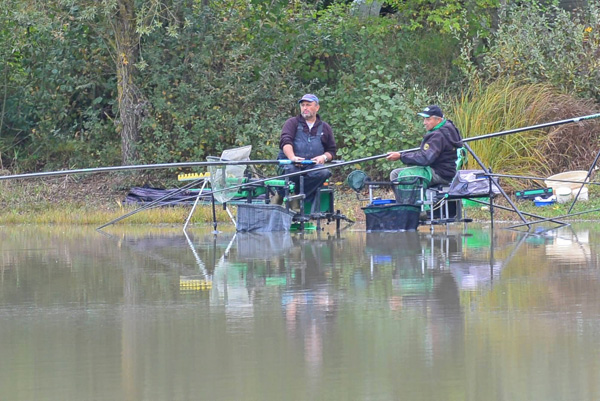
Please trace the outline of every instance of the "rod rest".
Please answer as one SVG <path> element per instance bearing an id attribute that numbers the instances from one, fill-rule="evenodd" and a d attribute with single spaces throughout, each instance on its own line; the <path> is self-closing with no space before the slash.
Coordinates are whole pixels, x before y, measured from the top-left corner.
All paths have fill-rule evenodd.
<path id="1" fill-rule="evenodd" d="M 298 199 L 304 199 L 306 197 L 305 194 L 301 193 L 301 194 L 287 196 L 288 201 L 290 201 Z"/>

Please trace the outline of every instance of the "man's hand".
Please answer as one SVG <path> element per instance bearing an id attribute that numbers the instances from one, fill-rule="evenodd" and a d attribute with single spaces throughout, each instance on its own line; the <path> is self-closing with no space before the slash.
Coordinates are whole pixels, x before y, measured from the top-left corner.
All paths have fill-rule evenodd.
<path id="1" fill-rule="evenodd" d="M 319 155 L 321 156 L 317 156 L 311 159 L 313 161 L 317 164 L 325 164 L 326 160 L 326 159 L 325 155 Z"/>
<path id="2" fill-rule="evenodd" d="M 401 153 L 399 152 L 389 152 L 387 158 L 386 156 L 386 160 L 392 161 L 396 161 L 400 159 L 401 157 Z"/>

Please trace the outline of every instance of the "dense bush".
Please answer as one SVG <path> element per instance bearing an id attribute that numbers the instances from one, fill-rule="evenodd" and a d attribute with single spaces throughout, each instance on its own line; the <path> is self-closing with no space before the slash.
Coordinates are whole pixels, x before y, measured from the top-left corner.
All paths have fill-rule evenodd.
<path id="1" fill-rule="evenodd" d="M 499 77 L 510 77 L 533 83 L 546 83 L 584 98 L 594 98 L 600 102 L 600 5 L 596 2 L 590 1 L 588 7 L 580 12 L 569 12 L 556 7 L 545 10 L 534 2 L 511 3 L 500 10 L 499 18 L 500 23 L 489 50 L 485 55 L 481 70 L 484 79 L 495 79 Z"/>
<path id="2" fill-rule="evenodd" d="M 88 26 L 58 21 L 50 25 L 33 26 L 31 21 L 22 20 L 11 14 L 5 14 L 7 25 L 0 35 L 5 47 L 3 54 L 4 84 L 2 88 L 5 95 L 2 105 L 3 114 L 0 141 L 0 153 L 4 161 L 15 169 L 32 169 L 44 166 L 50 167 L 97 165 L 113 162 L 119 158 L 118 137 L 110 120 L 115 94 L 115 83 L 109 67 L 111 61 L 104 45 L 92 35 Z"/>
<path id="3" fill-rule="evenodd" d="M 474 86 L 454 102 L 451 113 L 455 115 L 458 127 L 465 138 L 536 126 L 544 123 L 593 114 L 593 110 L 588 102 L 575 99 L 558 91 L 548 84 L 525 84 L 509 79 L 501 79 L 489 85 L 480 85 Z M 560 124 L 487 139 L 469 142 L 472 149 L 485 166 L 491 168 L 494 172 L 503 174 L 545 177 L 565 170 L 588 169 L 594 161 L 598 146 L 597 132 L 600 125 L 599 120 L 589 120 L 574 124 Z M 470 158 L 467 168 L 473 169 L 481 168 L 474 158 Z M 509 187 L 518 182 L 517 186 L 523 186 L 522 181 L 507 180 Z"/>
<path id="4" fill-rule="evenodd" d="M 330 2 L 326 9 L 303 2 L 247 0 L 224 0 L 203 2 L 173 2 L 181 25 L 148 30 L 141 38 L 136 81 L 147 105 L 138 146 L 140 162 L 159 163 L 198 160 L 236 146 L 253 144 L 252 159 L 273 158 L 277 151 L 279 132 L 284 121 L 298 112 L 296 101 L 305 92 L 315 92 L 322 100 L 321 116 L 333 126 L 340 149 L 340 158 L 355 159 L 418 146 L 423 129 L 414 112 L 435 101 L 444 105 L 457 125 L 468 123 L 469 108 L 479 100 L 473 93 L 504 77 L 515 77 L 521 82 L 546 85 L 585 98 L 600 99 L 600 69 L 598 65 L 600 11 L 594 3 L 584 13 L 576 14 L 553 8 L 548 13 L 533 1 L 513 3 L 501 9 L 495 34 L 489 25 L 494 2 L 475 1 L 484 12 L 479 16 L 456 9 L 449 21 L 440 20 L 445 8 L 436 9 L 435 20 L 424 20 L 417 26 L 408 22 L 405 14 L 378 18 L 358 18 L 344 2 Z M 55 6 L 44 20 L 26 9 L 17 20 L 13 11 L 20 1 L 0 0 L 5 7 L 0 8 L 0 95 L 0 154 L 3 166 L 12 170 L 109 165 L 120 161 L 120 138 L 117 129 L 115 59 L 110 46 L 89 28 L 101 29 L 98 19 L 74 23 L 69 18 L 76 11 L 62 12 L 62 2 L 46 2 Z M 363 166 L 373 177 L 384 178 L 393 165 L 383 162 Z M 450 110 L 451 98 L 463 89 L 469 93 L 470 105 L 463 103 Z M 490 104 L 500 122 L 490 130 L 506 128 L 507 121 L 499 105 Z M 424 1 L 396 2 L 421 7 Z M 561 110 L 577 110 L 562 105 Z M 499 158 L 492 165 L 505 163 Z M 556 118 L 570 117 L 555 113 Z"/>
<path id="5" fill-rule="evenodd" d="M 427 95 L 427 91 L 418 87 L 410 87 L 403 82 L 394 79 L 382 69 L 365 71 L 342 79 L 339 86 L 328 94 L 327 111 L 331 116 L 330 121 L 338 138 L 339 156 L 346 160 L 353 160 L 415 147 L 419 145 L 424 129 L 416 113 L 432 100 Z M 392 166 L 389 162 L 382 163 L 370 164 L 350 168 L 362 168 L 374 179 L 384 179 Z"/>
<path id="6" fill-rule="evenodd" d="M 144 61 L 147 65 L 143 72 L 141 87 L 148 97 L 151 106 L 143 127 L 141 155 L 145 162 L 161 162 L 202 159 L 209 155 L 219 155 L 223 149 L 252 144 L 254 159 L 271 158 L 275 156 L 281 124 L 291 115 L 297 96 L 303 90 L 293 68 L 293 62 L 285 52 L 290 44 L 277 15 L 273 15 L 274 21 L 264 20 L 262 26 L 248 24 L 247 20 L 256 22 L 258 11 L 251 8 L 242 9 L 242 1 L 223 2 L 224 7 L 203 9 L 201 13 L 188 17 L 189 24 L 177 38 L 165 38 L 157 34 L 150 37 L 145 43 Z"/>
<path id="7" fill-rule="evenodd" d="M 284 14 L 264 16 L 264 11 L 258 7 L 241 8 L 243 2 L 232 0 L 226 8 L 206 9 L 194 18 L 178 38 L 150 37 L 146 42 L 144 79 L 142 86 L 150 101 L 151 111 L 144 125 L 142 155 L 145 162 L 163 162 L 182 159 L 201 159 L 208 155 L 218 154 L 225 148 L 252 144 L 254 159 L 273 158 L 277 151 L 279 133 L 284 120 L 298 113 L 296 99 L 305 92 L 314 92 L 322 98 L 321 116 L 333 126 L 340 149 L 340 156 L 347 160 L 414 146 L 419 143 L 422 129 L 415 112 L 431 101 L 425 83 L 434 89 L 459 71 L 451 65 L 451 46 L 444 40 L 432 40 L 433 36 L 427 38 L 429 51 L 408 45 L 416 38 L 413 33 L 403 34 L 392 19 L 376 19 L 367 21 L 351 16 L 344 6 L 332 7 L 318 16 L 309 8 L 287 9 L 294 17 Z M 262 24 L 254 25 L 247 22 L 259 20 L 263 16 Z M 433 52 L 444 57 L 428 58 Z"/>

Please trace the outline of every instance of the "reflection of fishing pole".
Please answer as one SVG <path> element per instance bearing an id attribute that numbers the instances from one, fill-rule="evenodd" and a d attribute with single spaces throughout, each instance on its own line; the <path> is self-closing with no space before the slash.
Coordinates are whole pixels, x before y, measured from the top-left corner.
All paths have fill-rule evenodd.
<path id="1" fill-rule="evenodd" d="M 151 169 L 174 168 L 211 166 L 224 166 L 270 164 L 283 165 L 297 164 L 300 165 L 312 165 L 317 164 L 311 160 L 304 160 L 295 162 L 286 159 L 278 160 L 247 160 L 245 161 L 220 159 L 220 161 L 196 162 L 186 162 L 158 164 L 131 165 L 91 168 L 68 170 L 63 170 L 47 172 L 30 173 L 0 176 L 0 180 L 18 179 L 42 177 L 58 176 L 75 174 L 94 173 L 133 170 Z"/>
<path id="2" fill-rule="evenodd" d="M 578 117 L 520 128 L 472 137 L 463 139 L 463 142 L 468 142 L 502 136 L 531 130 L 544 128 L 569 123 L 579 122 L 591 119 L 600 118 L 600 113 L 591 115 Z M 311 171 L 315 171 L 340 167 L 381 159 L 387 157 L 389 153 L 376 155 L 344 162 L 339 162 L 333 165 L 326 165 L 314 167 Z M 174 192 L 133 211 L 126 214 L 103 225 L 97 228 L 100 229 L 113 224 L 136 213 L 152 206 L 178 192 Z M 307 171 L 299 171 L 281 175 L 257 180 L 252 183 L 256 185 L 271 180 L 275 180 L 289 178 L 304 174 Z M 212 194 L 223 191 L 241 188 L 248 185 L 244 183 L 217 190 L 213 190 L 206 194 Z M 420 147 L 413 148 L 400 151 L 402 152 L 412 152 L 420 150 Z"/>

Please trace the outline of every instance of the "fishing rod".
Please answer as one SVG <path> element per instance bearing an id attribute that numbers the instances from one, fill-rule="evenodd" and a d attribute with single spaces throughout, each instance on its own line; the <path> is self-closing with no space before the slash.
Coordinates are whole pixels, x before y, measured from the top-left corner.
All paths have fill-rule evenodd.
<path id="1" fill-rule="evenodd" d="M 291 164 L 293 161 L 285 160 L 251 160 L 245 161 L 224 160 L 220 161 L 198 162 L 185 162 L 154 164 L 116 166 L 53 171 L 49 172 L 28 173 L 0 176 L 0 180 L 18 179 L 57 176 L 75 174 L 97 173 L 104 172 L 169 168 L 177 168 L 207 166 L 234 165 L 276 164 L 280 165 Z M 600 117 L 600 113 L 595 114 L 546 123 L 494 133 L 473 137 L 463 139 L 463 142 L 467 142 L 486 139 L 531 130 L 544 128 L 569 123 L 579 122 Z M 405 150 L 402 152 L 413 152 L 419 150 L 419 148 Z M 313 162 L 305 159 L 304 164 L 313 164 Z"/>
<path id="2" fill-rule="evenodd" d="M 600 118 L 600 112 L 595 114 L 578 117 L 552 122 L 539 124 L 531 126 L 503 131 L 467 138 L 463 138 L 463 142 L 468 142 L 476 140 L 480 140 L 511 134 L 532 130 L 545 128 L 570 123 L 575 123 L 597 118 Z"/>
<path id="3" fill-rule="evenodd" d="M 468 142 L 512 134 L 529 130 L 544 128 L 552 126 L 583 121 L 598 118 L 600 118 L 600 113 L 595 114 L 567 119 L 554 122 L 545 123 L 531 126 L 482 135 L 463 139 L 463 142 Z M 339 162 L 333 165 L 325 165 L 316 167 L 310 170 L 315 171 L 339 167 L 371 161 L 387 157 L 391 153 L 388 153 L 357 159 L 345 162 Z M 306 171 L 298 171 L 278 176 L 261 179 L 254 181 L 254 184 L 260 184 L 270 180 L 284 179 L 304 174 Z M 101 229 L 124 219 L 144 209 L 144 207 L 132 211 L 99 227 Z M 248 184 L 240 184 L 217 190 L 213 190 L 206 193 L 207 195 L 228 190 L 242 188 Z M 400 151 L 402 153 L 414 152 L 420 150 L 420 146 Z M 165 199 L 167 196 L 162 198 L 147 205 L 149 207 Z"/>
<path id="4" fill-rule="evenodd" d="M 502 178 L 506 178 L 527 179 L 531 180 L 544 181 L 566 183 L 580 184 L 585 185 L 600 185 L 600 182 L 589 181 L 586 177 L 586 181 L 578 180 L 571 180 L 563 179 L 547 178 L 532 176 L 516 175 L 502 174 L 494 173 L 490 173 L 485 176 Z"/>
<path id="5" fill-rule="evenodd" d="M 311 160 L 293 161 L 285 159 L 279 160 L 230 160 L 222 159 L 219 161 L 195 162 L 186 162 L 155 164 L 131 165 L 115 166 L 53 171 L 47 172 L 29 173 L 0 176 L 0 180 L 17 179 L 46 177 L 67 175 L 76 174 L 94 173 L 120 171 L 150 169 L 173 168 L 212 166 L 225 166 L 266 164 L 287 165 L 293 164 L 306 165 L 313 165 L 316 163 Z"/>
<path id="6" fill-rule="evenodd" d="M 312 172 L 325 169 L 329 169 L 369 161 L 376 160 L 382 158 L 387 157 L 389 153 L 384 153 L 386 154 L 377 155 L 345 162 L 339 162 L 332 165 L 325 165 L 316 167 L 309 170 Z M 132 211 L 101 226 L 97 228 L 99 230 L 113 224 L 143 210 L 140 209 L 146 209 L 171 196 L 171 193 L 142 207 Z M 308 170 L 301 170 L 273 177 L 269 177 L 256 180 L 251 183 L 253 185 L 261 184 L 271 180 L 280 180 L 305 174 Z M 211 190 L 202 195 L 211 195 L 213 194 L 249 186 L 249 183 L 243 183 L 216 190 Z"/>

